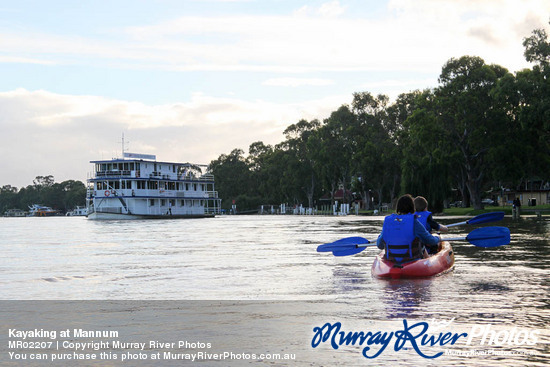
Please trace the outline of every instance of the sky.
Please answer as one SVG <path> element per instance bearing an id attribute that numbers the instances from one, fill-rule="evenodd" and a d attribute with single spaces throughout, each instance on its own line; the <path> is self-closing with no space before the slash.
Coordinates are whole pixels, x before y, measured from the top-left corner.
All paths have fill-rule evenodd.
<path id="1" fill-rule="evenodd" d="M 301 120 L 324 119 L 341 105 L 351 103 L 354 92 L 384 93 L 393 99 L 401 93 L 436 87 L 442 67 L 451 58 L 465 55 L 480 56 L 489 64 L 499 64 L 512 72 L 531 67 L 524 59 L 522 41 L 535 29 L 543 28 L 549 31 L 550 0 L 341 0 L 337 1 L 265 0 L 104 0 L 85 1 L 63 0 L 0 1 L 0 154 L 0 186 L 26 187 L 37 176 L 53 175 L 56 182 L 72 179 L 85 181 L 92 170 L 91 160 L 121 157 L 123 133 L 126 152 L 156 154 L 159 161 L 205 164 L 239 147 L 247 154 L 249 145 L 257 140 L 271 145 L 284 141 L 284 128 Z"/>

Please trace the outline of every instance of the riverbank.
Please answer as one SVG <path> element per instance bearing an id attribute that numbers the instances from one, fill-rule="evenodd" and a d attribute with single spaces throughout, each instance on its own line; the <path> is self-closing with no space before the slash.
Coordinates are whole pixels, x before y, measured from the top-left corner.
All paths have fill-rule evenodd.
<path id="1" fill-rule="evenodd" d="M 513 206 L 486 206 L 485 208 L 480 210 L 476 210 L 472 207 L 460 208 L 462 207 L 457 207 L 445 209 L 444 210 L 443 214 L 446 215 L 460 216 L 461 215 L 477 215 L 482 214 L 487 212 L 502 211 L 507 215 L 512 215 Z M 545 213 L 550 214 L 550 203 L 545 205 L 529 206 L 525 207 L 521 207 L 522 214 L 531 214 L 538 210 L 543 211 L 548 211 Z"/>
<path id="2" fill-rule="evenodd" d="M 439 216 L 443 215 L 452 216 L 474 216 L 489 212 L 502 211 L 507 215 L 512 215 L 513 206 L 485 206 L 485 209 L 475 209 L 472 207 L 456 207 L 444 209 L 443 213 L 435 213 Z M 527 206 L 521 208 L 521 214 L 526 215 L 535 214 L 538 210 L 544 215 L 550 215 L 550 203 L 545 205 Z M 360 210 L 358 215 L 375 215 L 374 211 L 370 210 Z M 393 213 L 393 210 L 376 213 L 378 215 L 387 215 Z"/>

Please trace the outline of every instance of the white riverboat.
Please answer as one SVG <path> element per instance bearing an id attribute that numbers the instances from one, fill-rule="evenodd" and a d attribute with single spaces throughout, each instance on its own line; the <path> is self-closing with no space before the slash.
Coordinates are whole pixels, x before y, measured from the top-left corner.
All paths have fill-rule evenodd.
<path id="1" fill-rule="evenodd" d="M 202 172 L 207 166 L 187 163 L 158 162 L 155 155 L 138 154 L 124 152 L 123 157 L 110 160 L 90 161 L 94 166 L 94 171 L 88 180 L 87 197 L 87 207 L 88 219 L 150 219 L 197 218 L 212 217 L 220 213 L 221 200 L 214 188 L 214 176 L 208 172 Z"/>

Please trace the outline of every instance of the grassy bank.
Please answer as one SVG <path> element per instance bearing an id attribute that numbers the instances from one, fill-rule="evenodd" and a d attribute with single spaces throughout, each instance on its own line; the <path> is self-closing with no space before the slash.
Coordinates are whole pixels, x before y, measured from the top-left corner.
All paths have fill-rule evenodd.
<path id="1" fill-rule="evenodd" d="M 474 210 L 473 207 L 465 207 L 467 208 L 456 207 L 445 209 L 442 214 L 438 213 L 435 215 L 463 216 L 474 216 L 485 213 L 490 212 L 501 211 L 505 212 L 505 215 L 512 215 L 512 206 L 485 206 L 485 208 L 480 210 Z M 546 210 L 550 210 L 550 204 L 545 205 L 529 206 L 522 206 L 522 213 L 525 215 L 529 214 L 530 215 L 535 213 L 531 211 L 539 209 Z M 360 210 L 358 215 L 372 215 L 375 213 L 371 210 Z M 395 211 L 391 210 L 390 211 L 381 213 L 378 215 L 387 215 L 392 213 Z M 549 212 L 543 212 L 543 215 L 547 215 L 550 214 Z M 351 214 L 355 213 L 352 210 Z"/>
<path id="2" fill-rule="evenodd" d="M 471 207 L 463 208 L 458 207 L 454 208 L 445 209 L 443 214 L 448 215 L 473 215 L 473 216 L 488 212 L 500 211 L 504 211 L 506 215 L 512 215 L 512 206 L 487 206 L 481 210 L 475 210 Z M 543 209 L 550 210 L 550 205 L 546 204 L 548 205 L 544 205 L 530 206 L 522 207 L 523 210 L 530 210 Z"/>

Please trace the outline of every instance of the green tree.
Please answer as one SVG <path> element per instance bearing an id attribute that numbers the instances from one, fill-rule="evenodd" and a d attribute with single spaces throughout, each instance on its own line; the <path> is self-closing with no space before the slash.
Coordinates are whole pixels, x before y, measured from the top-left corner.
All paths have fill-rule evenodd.
<path id="1" fill-rule="evenodd" d="M 324 186 L 324 188 L 329 190 L 331 194 L 331 200 L 334 201 L 333 193 L 337 190 L 340 183 L 343 187 L 345 193 L 351 181 L 352 171 L 352 159 L 354 150 L 357 149 L 357 140 L 354 136 L 358 122 L 354 113 L 350 110 L 348 106 L 343 105 L 331 114 L 316 131 L 311 137 L 309 143 L 309 148 L 312 153 L 312 159 L 316 162 L 320 162 L 316 166 L 316 173 Z M 344 194 L 344 203 L 349 202 Z"/>
<path id="2" fill-rule="evenodd" d="M 240 149 L 235 149 L 228 155 L 222 154 L 217 160 L 213 160 L 209 165 L 209 169 L 215 177 L 217 190 L 222 200 L 222 207 L 228 209 L 232 206 L 232 200 L 236 200 L 239 195 L 250 193 L 250 180 L 251 176 L 249 168 L 244 157 L 244 151 Z"/>
<path id="3" fill-rule="evenodd" d="M 294 177 L 295 192 L 298 191 L 307 197 L 308 207 L 313 207 L 313 201 L 317 186 L 317 178 L 315 168 L 317 164 L 315 151 L 317 148 L 314 139 L 314 131 L 319 128 L 320 123 L 317 119 L 310 122 L 301 119 L 298 123 L 290 125 L 284 132 L 286 140 L 283 146 L 290 152 L 289 158 L 292 158 L 292 170 L 289 176 Z"/>
<path id="4" fill-rule="evenodd" d="M 545 30 L 537 29 L 532 32 L 532 35 L 524 40 L 525 54 L 526 60 L 535 64 L 531 70 L 524 70 L 516 74 L 517 101 L 514 115 L 521 126 L 523 132 L 527 137 L 528 144 L 534 149 L 527 166 L 528 174 L 532 176 L 539 172 L 550 172 L 550 40 Z"/>
<path id="5" fill-rule="evenodd" d="M 18 204 L 17 195 L 18 189 L 10 185 L 5 185 L 0 188 L 0 216 L 9 209 L 17 208 L 21 209 Z"/>
<path id="6" fill-rule="evenodd" d="M 399 164 L 400 158 L 399 150 L 395 138 L 396 126 L 388 115 L 388 108 L 389 98 L 384 95 L 373 96 L 368 92 L 354 93 L 352 107 L 358 123 L 352 133 L 355 141 L 353 155 L 354 170 L 366 208 L 371 209 L 372 200 L 371 189 L 377 193 L 379 206 L 385 198 L 391 202 L 396 194 L 397 183 L 399 182 L 400 170 Z"/>
<path id="7" fill-rule="evenodd" d="M 430 210 L 438 212 L 442 211 L 445 200 L 449 197 L 451 184 L 449 179 L 451 168 L 452 154 L 443 125 L 439 123 L 435 109 L 434 95 L 432 91 L 427 90 L 406 96 L 409 101 L 414 94 L 414 103 L 415 107 L 403 123 L 403 129 L 400 134 L 400 143 L 403 149 L 402 168 L 402 190 L 415 196 L 422 195 L 429 201 Z"/>
<path id="8" fill-rule="evenodd" d="M 482 208 L 481 198 L 483 186 L 491 177 L 487 174 L 491 172 L 490 151 L 505 138 L 505 129 L 500 128 L 505 120 L 502 109 L 495 107 L 495 100 L 492 96 L 492 92 L 500 78 L 507 74 L 507 70 L 497 65 L 487 65 L 480 57 L 464 56 L 458 59 L 452 58 L 444 66 L 439 79 L 441 86 L 436 89 L 436 94 L 438 106 L 438 120 L 446 134 L 446 141 L 456 149 L 458 169 L 463 172 L 470 200 L 476 210 Z"/>

